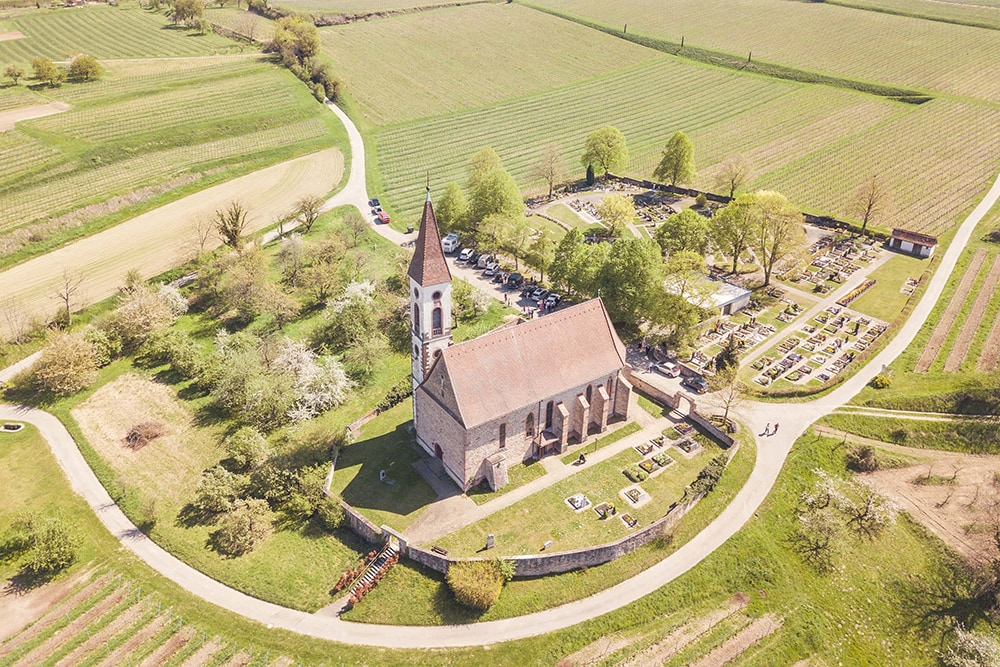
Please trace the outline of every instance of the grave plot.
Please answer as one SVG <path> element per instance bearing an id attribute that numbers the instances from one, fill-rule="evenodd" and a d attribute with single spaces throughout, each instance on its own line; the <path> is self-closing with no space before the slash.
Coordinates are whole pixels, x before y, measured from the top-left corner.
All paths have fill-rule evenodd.
<path id="1" fill-rule="evenodd" d="M 876 242 L 866 239 L 860 239 L 827 235 L 818 240 L 809 249 L 812 259 L 809 265 L 788 281 L 802 289 L 810 290 L 820 294 L 825 294 L 835 289 L 864 266 L 879 258 L 884 251 Z M 867 285 L 851 298 L 848 303 L 872 286 Z"/>

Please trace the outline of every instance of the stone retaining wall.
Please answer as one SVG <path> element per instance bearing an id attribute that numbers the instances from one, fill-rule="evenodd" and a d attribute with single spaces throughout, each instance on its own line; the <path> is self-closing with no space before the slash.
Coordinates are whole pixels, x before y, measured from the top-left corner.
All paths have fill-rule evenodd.
<path id="1" fill-rule="evenodd" d="M 735 442 L 733 438 L 697 411 L 697 404 L 693 398 L 685 397 L 690 403 L 690 408 L 688 416 L 706 435 L 714 440 L 721 446 L 727 449 L 731 447 Z M 655 400 L 675 409 L 679 409 L 680 398 L 677 394 L 672 395 L 650 384 L 637 374 L 632 374 L 632 383 L 635 387 Z"/>

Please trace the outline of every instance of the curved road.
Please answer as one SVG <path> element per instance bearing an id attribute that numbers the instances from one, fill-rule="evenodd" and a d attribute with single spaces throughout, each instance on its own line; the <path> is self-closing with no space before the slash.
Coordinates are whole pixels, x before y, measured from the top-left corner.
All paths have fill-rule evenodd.
<path id="1" fill-rule="evenodd" d="M 16 419 L 37 425 L 68 477 L 73 489 L 84 497 L 112 533 L 149 566 L 197 596 L 233 612 L 268 625 L 336 642 L 394 648 L 425 648 L 477 646 L 530 637 L 559 630 L 626 606 L 682 575 L 714 551 L 746 523 L 769 493 L 796 438 L 815 420 L 843 404 L 863 388 L 868 381 L 908 346 L 930 313 L 977 223 L 1000 197 L 1000 175 L 986 196 L 962 223 L 916 309 L 887 347 L 841 386 L 822 399 L 803 404 L 749 404 L 740 415 L 756 432 L 767 422 L 782 422 L 779 434 L 757 439 L 758 451 L 756 464 L 744 487 L 716 519 L 679 550 L 643 573 L 590 597 L 555 608 L 515 618 L 467 625 L 425 627 L 360 624 L 285 608 L 240 593 L 190 567 L 155 544 L 122 514 L 86 463 L 68 432 L 55 417 L 39 410 L 12 406 L 0 406 L 0 419 Z M 367 195 L 364 182 L 364 147 L 359 131 L 339 108 L 330 105 L 349 131 L 352 159 L 350 177 L 344 190 L 329 200 L 327 206 L 354 205 L 368 218 Z M 375 230 L 396 243 L 407 238 L 383 224 Z"/>

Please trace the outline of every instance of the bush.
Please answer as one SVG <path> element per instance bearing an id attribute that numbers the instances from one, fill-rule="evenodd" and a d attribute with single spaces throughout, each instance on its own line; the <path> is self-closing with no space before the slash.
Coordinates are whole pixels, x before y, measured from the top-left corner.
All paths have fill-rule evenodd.
<path id="1" fill-rule="evenodd" d="M 873 472 L 879 470 L 881 466 L 877 453 L 874 448 L 869 445 L 859 445 L 861 446 L 851 447 L 847 450 L 846 457 L 846 464 L 849 469 L 858 472 Z"/>
<path id="2" fill-rule="evenodd" d="M 109 335 L 106 331 L 92 327 L 89 327 L 84 330 L 83 335 L 84 340 L 91 344 L 98 368 L 106 366 L 121 353 L 121 341 L 115 337 Z"/>
<path id="3" fill-rule="evenodd" d="M 271 514 L 270 509 L 265 501 L 256 499 L 250 499 L 238 502 L 232 511 L 228 512 L 222 520 L 219 529 L 214 532 L 212 537 L 215 548 L 225 554 L 233 556 L 240 556 L 253 550 L 271 532 Z"/>
<path id="4" fill-rule="evenodd" d="M 707 204 L 708 200 L 706 195 L 703 193 L 699 193 L 695 199 L 696 206 L 700 208 L 704 208 Z"/>
<path id="5" fill-rule="evenodd" d="M 226 439 L 224 444 L 226 451 L 240 469 L 244 470 L 256 468 L 263 464 L 271 455 L 267 441 L 261 433 L 252 427 L 242 427 Z"/>
<path id="6" fill-rule="evenodd" d="M 59 395 L 68 395 L 84 389 L 95 381 L 97 376 L 98 360 L 93 347 L 82 335 L 57 332 L 51 336 L 39 359 L 32 368 L 32 381 L 39 390 Z"/>
<path id="7" fill-rule="evenodd" d="M 11 527 L 10 534 L 2 549 L 9 554 L 25 558 L 21 564 L 22 570 L 34 576 L 53 574 L 69 566 L 75 559 L 79 539 L 65 521 L 57 517 L 39 518 L 33 515 L 26 515 L 16 519 Z"/>
<path id="8" fill-rule="evenodd" d="M 502 591 L 504 579 L 493 561 L 464 561 L 450 565 L 446 577 L 446 582 L 460 604 L 481 611 L 486 611 L 497 601 Z"/>
<path id="9" fill-rule="evenodd" d="M 398 383 L 391 388 L 384 399 L 375 406 L 376 413 L 381 413 L 386 411 L 399 404 L 411 396 L 413 392 L 412 381 L 411 377 L 407 376 L 404 380 Z"/>
<path id="10" fill-rule="evenodd" d="M 331 531 L 344 525 L 346 517 L 343 507 L 339 498 L 326 495 L 319 505 L 316 510 L 316 516 L 327 530 Z"/>
<path id="11" fill-rule="evenodd" d="M 878 374 L 869 382 L 869 386 L 875 389 L 881 389 L 888 388 L 891 384 L 891 378 L 883 374 Z"/>
<path id="12" fill-rule="evenodd" d="M 91 56 L 81 54 L 73 58 L 68 68 L 68 75 L 71 80 L 80 81 L 89 81 L 99 79 L 103 72 L 103 68 L 95 58 Z"/>
<path id="13" fill-rule="evenodd" d="M 234 508 L 238 499 L 242 494 L 245 483 L 245 479 L 241 476 L 232 473 L 220 466 L 216 466 L 204 473 L 195 493 L 195 498 L 191 505 L 204 512 L 215 514 L 226 512 Z"/>

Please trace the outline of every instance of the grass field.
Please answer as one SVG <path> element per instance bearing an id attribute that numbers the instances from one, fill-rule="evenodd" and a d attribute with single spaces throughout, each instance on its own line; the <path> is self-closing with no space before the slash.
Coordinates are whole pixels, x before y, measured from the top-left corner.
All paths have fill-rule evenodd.
<path id="1" fill-rule="evenodd" d="M 441 0 L 279 0 L 275 5 L 299 12 L 308 12 L 318 14 L 360 14 L 423 7 L 454 3 Z"/>
<path id="2" fill-rule="evenodd" d="M 68 8 L 50 9 L 0 21 L 0 31 L 19 31 L 26 35 L 25 39 L 0 41 L 0 62 L 29 62 L 33 57 L 42 56 L 55 60 L 66 60 L 73 54 L 82 52 L 100 59 L 124 58 L 196 56 L 236 51 L 235 43 L 213 34 L 199 35 L 186 29 L 173 27 L 163 14 L 138 9 L 132 4 L 121 8 L 99 5 Z"/>
<path id="3" fill-rule="evenodd" d="M 827 0 L 828 4 L 835 4 L 872 11 L 878 11 L 953 23 L 1000 29 L 1000 4 L 986 0 L 975 2 L 957 2 L 950 0 L 832 0 Z"/>
<path id="4" fill-rule="evenodd" d="M 473 108 L 537 92 L 659 57 L 658 53 L 527 8 L 509 4 L 486 4 L 416 13 L 380 20 L 322 29 L 324 51 L 338 63 L 338 74 L 343 77 L 354 99 L 363 107 L 366 122 L 381 125 Z"/>
<path id="5" fill-rule="evenodd" d="M 627 5 L 596 0 L 545 0 L 538 4 L 618 28 L 627 22 L 629 32 L 664 38 L 679 43 L 683 35 L 687 45 L 705 47 L 745 57 L 750 51 L 755 59 L 867 81 L 876 81 L 996 101 L 1000 96 L 1000 32 L 851 9 L 823 3 L 790 3 L 779 0 L 747 0 L 738 4 L 721 0 L 678 0 L 667 13 L 656 0 L 638 0 Z M 976 49 L 955 47 L 975 43 Z"/>
<path id="6" fill-rule="evenodd" d="M 15 130 L 0 134 L 0 266 L 7 265 L 98 230 L 193 191 L 290 158 L 346 142 L 341 125 L 290 73 L 259 57 L 210 57 L 161 61 L 141 60 L 110 63 L 107 75 L 99 81 L 85 84 L 67 84 L 48 92 L 49 96 L 72 105 L 71 111 L 18 124 Z M 319 192 L 323 195 L 339 183 L 339 173 L 331 184 Z"/>
<path id="7" fill-rule="evenodd" d="M 888 261 L 870 274 L 870 278 L 877 280 L 877 284 L 850 304 L 851 309 L 886 322 L 893 322 L 901 312 L 910 295 L 900 292 L 908 278 L 919 279 L 927 269 L 928 261 L 902 254 L 894 254 Z"/>

